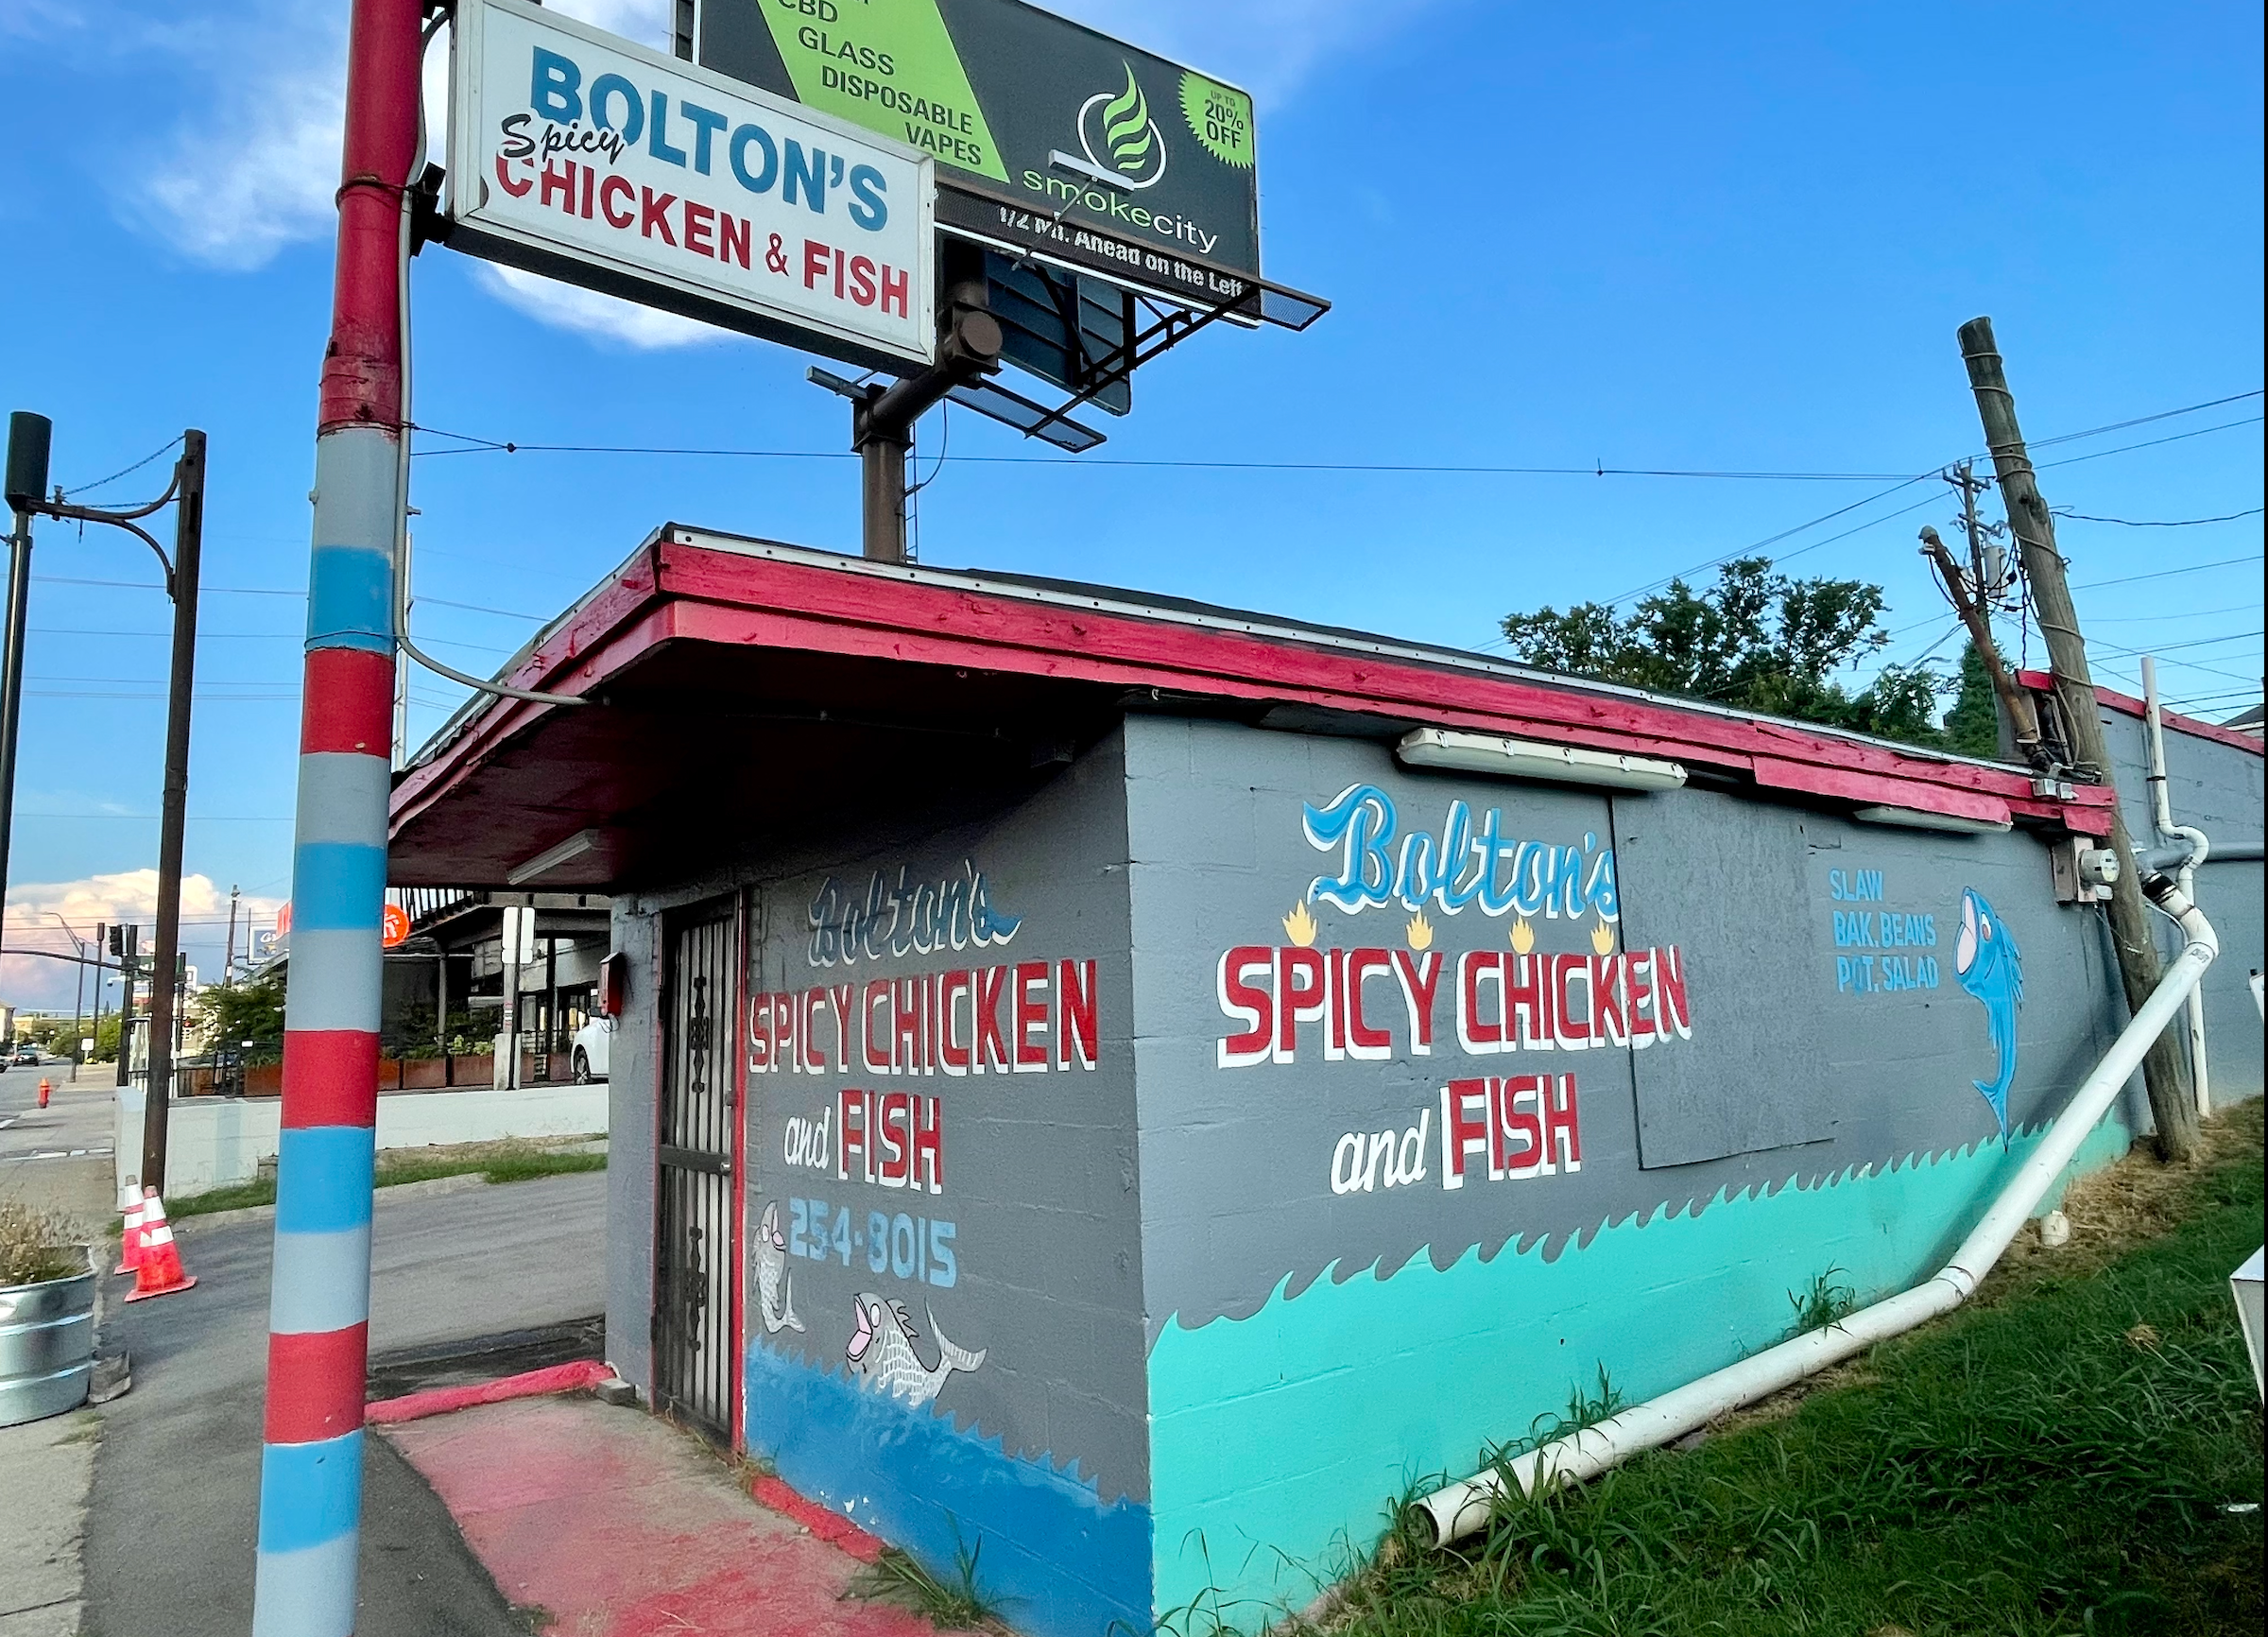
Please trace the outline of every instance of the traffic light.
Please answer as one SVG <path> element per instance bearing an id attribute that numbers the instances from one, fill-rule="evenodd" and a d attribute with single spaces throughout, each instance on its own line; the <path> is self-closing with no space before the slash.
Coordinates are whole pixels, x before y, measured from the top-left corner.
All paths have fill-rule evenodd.
<path id="1" fill-rule="evenodd" d="M 10 510 L 29 511 L 46 498 L 53 423 L 45 416 L 18 410 L 10 415 L 5 474 L 5 499 Z"/>

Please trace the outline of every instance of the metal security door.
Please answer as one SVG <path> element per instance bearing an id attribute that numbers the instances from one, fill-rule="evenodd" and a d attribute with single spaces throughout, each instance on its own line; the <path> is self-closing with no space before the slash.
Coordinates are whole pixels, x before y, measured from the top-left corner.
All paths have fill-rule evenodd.
<path id="1" fill-rule="evenodd" d="M 730 1438 L 732 1397 L 734 1243 L 732 1211 L 737 928 L 736 909 L 730 901 L 696 907 L 665 922 L 668 959 L 663 999 L 664 1036 L 658 1173 L 658 1220 L 654 1368 L 657 1404 L 722 1441 Z"/>

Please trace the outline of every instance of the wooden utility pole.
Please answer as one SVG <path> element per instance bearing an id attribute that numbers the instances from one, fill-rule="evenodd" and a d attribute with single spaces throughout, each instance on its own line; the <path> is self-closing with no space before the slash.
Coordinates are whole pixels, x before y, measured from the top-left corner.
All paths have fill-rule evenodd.
<path id="1" fill-rule="evenodd" d="M 1980 317 L 1961 326 L 1958 337 L 2012 530 L 2017 538 L 2038 623 L 2049 655 L 2056 698 L 2078 773 L 2114 783 L 2091 674 L 2048 507 L 2040 496 L 1989 319 Z M 2140 1008 L 2160 981 L 2161 961 L 2140 887 L 2132 841 L 2118 805 L 2113 804 L 2111 842 L 2120 866 L 2107 914 L 2130 1013 Z M 2170 1035 L 2160 1034 L 2144 1060 L 2144 1076 L 2161 1158 L 2185 1161 L 2196 1151 L 2199 1132 L 2186 1071 Z"/>

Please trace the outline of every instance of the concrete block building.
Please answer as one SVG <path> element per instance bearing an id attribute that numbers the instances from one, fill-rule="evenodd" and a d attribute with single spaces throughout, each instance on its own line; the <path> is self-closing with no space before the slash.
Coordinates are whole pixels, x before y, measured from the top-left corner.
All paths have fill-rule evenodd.
<path id="1" fill-rule="evenodd" d="M 669 526 L 522 653 L 501 681 L 582 695 L 581 707 L 489 699 L 467 708 L 397 782 L 393 882 L 611 894 L 621 988 L 610 1091 L 609 1358 L 652 1400 L 936 1568 L 981 1540 L 983 1583 L 1018 1628 L 1056 1637 L 1139 1630 L 1204 1594 L 1300 1604 L 1414 1478 L 1462 1475 L 1606 1377 L 1636 1401 L 1786 1335 L 1790 1296 L 1824 1274 L 1872 1298 L 1933 1270 L 2121 1027 L 2124 1013 L 2100 910 L 2058 900 L 2055 850 L 2107 833 L 2112 789 L 2038 795 L 2026 771 L 1571 680 L 1473 655 L 1085 585 L 872 563 Z M 2209 868 L 2202 891 L 2238 980 L 2210 987 L 2216 1095 L 2259 1094 L 2259 1038 L 2241 973 L 2259 963 L 2259 744 L 2176 723 L 2181 813 L 2254 859 Z M 2087 1152 L 2115 1156 L 2147 1118 L 2137 1090 Z"/>

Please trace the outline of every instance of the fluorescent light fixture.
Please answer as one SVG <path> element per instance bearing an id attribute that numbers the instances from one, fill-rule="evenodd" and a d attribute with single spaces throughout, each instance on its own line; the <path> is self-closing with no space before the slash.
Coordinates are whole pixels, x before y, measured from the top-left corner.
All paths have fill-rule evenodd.
<path id="1" fill-rule="evenodd" d="M 516 887 L 541 878 L 573 862 L 598 852 L 604 840 L 603 833 L 594 827 L 583 830 L 508 870 L 507 877 L 507 885 Z"/>
<path id="2" fill-rule="evenodd" d="M 1676 762 L 1590 750 L 1503 736 L 1427 728 L 1411 731 L 1397 745 L 1397 756 L 1406 766 L 1620 789 L 1645 791 L 1674 789 L 1686 784 L 1686 768 Z"/>
<path id="3" fill-rule="evenodd" d="M 1108 172 L 1077 156 L 1059 150 L 1052 150 L 1048 156 L 1051 167 L 1064 171 L 1118 192 L 1129 192 L 1125 179 Z"/>
<path id="4" fill-rule="evenodd" d="M 2010 831 L 2011 823 L 2007 819 L 1992 820 L 1891 805 L 1858 806 L 1850 815 L 1858 822 L 1952 834 L 1995 834 Z"/>

